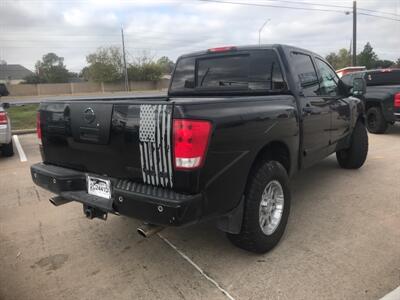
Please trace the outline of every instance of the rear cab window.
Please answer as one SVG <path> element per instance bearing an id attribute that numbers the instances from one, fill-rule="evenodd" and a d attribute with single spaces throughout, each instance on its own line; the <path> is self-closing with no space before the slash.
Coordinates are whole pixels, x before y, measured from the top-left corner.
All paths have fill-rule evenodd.
<path id="1" fill-rule="evenodd" d="M 184 57 L 178 60 L 170 88 L 170 94 L 186 94 L 216 92 L 220 94 L 228 93 L 226 94 L 244 93 L 248 94 L 257 93 L 278 93 L 288 88 L 284 78 L 278 57 L 275 51 L 271 49 L 259 49 L 261 50 L 240 51 L 231 51 L 224 53 L 215 53 L 202 55 L 191 57 Z"/>
<path id="2" fill-rule="evenodd" d="M 368 86 L 389 85 L 400 85 L 400 70 L 390 70 L 383 69 L 385 70 L 379 70 L 368 72 L 365 75 L 365 79 Z"/>

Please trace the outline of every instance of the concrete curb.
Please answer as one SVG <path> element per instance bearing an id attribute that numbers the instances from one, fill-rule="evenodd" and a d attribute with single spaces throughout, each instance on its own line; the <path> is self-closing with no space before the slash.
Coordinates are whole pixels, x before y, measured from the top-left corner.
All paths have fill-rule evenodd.
<path id="1" fill-rule="evenodd" d="M 36 129 L 22 129 L 18 130 L 12 130 L 12 134 L 20 135 L 25 134 L 27 134 L 36 133 Z"/>

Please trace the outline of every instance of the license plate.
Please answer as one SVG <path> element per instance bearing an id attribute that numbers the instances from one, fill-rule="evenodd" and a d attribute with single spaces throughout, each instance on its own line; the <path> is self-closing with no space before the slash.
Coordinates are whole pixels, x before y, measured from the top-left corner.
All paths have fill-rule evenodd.
<path id="1" fill-rule="evenodd" d="M 89 176 L 87 176 L 87 182 L 88 194 L 108 199 L 112 198 L 111 197 L 111 185 L 110 180 L 107 180 L 95 177 Z"/>

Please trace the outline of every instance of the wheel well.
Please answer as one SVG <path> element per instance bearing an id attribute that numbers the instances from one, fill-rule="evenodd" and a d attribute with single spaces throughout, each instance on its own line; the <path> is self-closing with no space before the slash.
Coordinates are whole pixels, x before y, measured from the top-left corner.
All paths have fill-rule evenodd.
<path id="1" fill-rule="evenodd" d="M 368 111 L 369 108 L 374 107 L 378 107 L 380 108 L 381 106 L 379 102 L 375 101 L 367 101 L 365 107 L 365 111 Z"/>
<path id="2" fill-rule="evenodd" d="M 290 174 L 291 166 L 290 156 L 290 152 L 287 146 L 287 145 L 282 142 L 278 141 L 273 141 L 264 146 L 259 152 L 253 164 L 253 168 L 260 160 L 273 160 L 277 161 L 282 164 L 284 168 L 285 168 L 288 174 Z"/>

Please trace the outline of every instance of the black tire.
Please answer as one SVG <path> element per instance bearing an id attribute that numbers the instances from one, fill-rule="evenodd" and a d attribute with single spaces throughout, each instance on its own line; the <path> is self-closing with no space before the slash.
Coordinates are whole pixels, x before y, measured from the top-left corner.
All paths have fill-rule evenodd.
<path id="1" fill-rule="evenodd" d="M 385 119 L 381 109 L 380 107 L 372 107 L 368 109 L 367 114 L 367 125 L 368 131 L 372 133 L 379 134 L 385 133 L 388 127 L 388 123 Z"/>
<path id="2" fill-rule="evenodd" d="M 353 131 L 351 139 L 351 144 L 349 148 L 336 152 L 337 161 L 342 168 L 349 169 L 357 169 L 361 167 L 364 163 L 367 157 L 368 151 L 368 135 L 364 124 L 360 121 L 358 121 Z"/>
<path id="3" fill-rule="evenodd" d="M 4 144 L 1 148 L 1 152 L 4 157 L 8 157 L 13 156 L 14 152 L 13 148 L 13 144 L 11 140 L 10 143 L 6 144 Z"/>
<path id="4" fill-rule="evenodd" d="M 241 232 L 238 234 L 227 233 L 228 239 L 237 247 L 256 253 L 264 253 L 270 250 L 276 246 L 283 235 L 287 222 L 290 210 L 290 202 L 291 198 L 289 186 L 289 180 L 288 175 L 284 167 L 279 163 L 275 161 L 261 161 L 256 167 L 252 173 L 246 188 L 245 197 L 245 204 Z M 279 223 L 274 231 L 268 235 L 263 232 L 260 223 L 260 205 L 264 190 L 270 182 L 278 181 L 282 188 L 284 201 L 282 215 Z"/>

